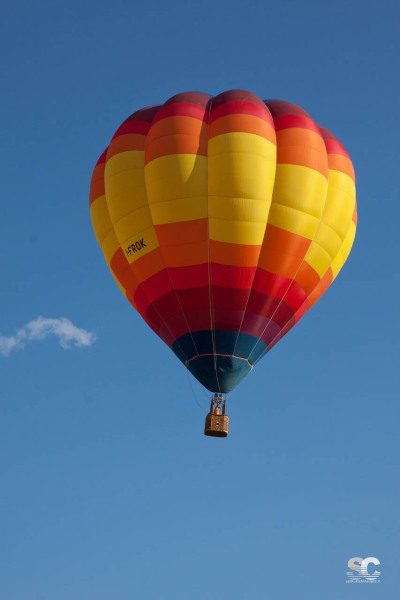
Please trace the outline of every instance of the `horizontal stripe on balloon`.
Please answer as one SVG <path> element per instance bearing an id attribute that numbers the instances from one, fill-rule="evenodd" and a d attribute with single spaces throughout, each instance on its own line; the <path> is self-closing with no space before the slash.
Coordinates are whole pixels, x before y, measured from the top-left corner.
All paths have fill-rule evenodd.
<path id="1" fill-rule="evenodd" d="M 265 104 L 266 104 L 271 114 L 274 119 L 282 115 L 301 115 L 309 118 L 309 115 L 300 107 L 292 103 L 282 100 L 265 100 Z"/>
<path id="2" fill-rule="evenodd" d="M 139 284 L 137 277 L 133 271 L 122 251 L 120 247 L 116 252 L 111 260 L 110 265 L 111 269 L 122 285 L 127 292 L 129 291 L 130 295 L 133 296 Z"/>
<path id="3" fill-rule="evenodd" d="M 152 122 L 152 125 L 154 125 L 159 121 L 168 117 L 180 116 L 184 116 L 193 118 L 201 121 L 208 122 L 208 112 L 202 107 L 191 103 L 181 102 L 176 102 L 178 103 L 168 104 L 163 106 L 157 113 Z"/>
<path id="4" fill-rule="evenodd" d="M 260 269 L 257 269 L 252 288 L 252 292 L 259 292 L 266 297 L 272 297 L 280 299 L 284 298 L 284 301 L 294 310 L 296 310 L 306 298 L 307 294 L 303 288 L 295 281 L 266 272 Z"/>
<path id="5" fill-rule="evenodd" d="M 91 185 L 89 205 L 90 207 L 94 201 L 98 198 L 105 194 L 104 183 L 104 176 L 100 179 L 93 179 Z M 102 170 L 103 172 L 104 175 L 104 166 Z"/>
<path id="6" fill-rule="evenodd" d="M 246 312 L 262 316 L 274 321 L 279 327 L 283 327 L 288 319 L 294 314 L 294 310 L 282 299 L 273 296 L 262 294 L 253 289 L 250 295 L 247 307 Z M 262 331 L 253 332 L 261 338 Z"/>
<path id="7" fill-rule="evenodd" d="M 232 100 L 216 106 L 213 103 L 211 111 L 209 123 L 211 124 L 218 119 L 227 115 L 236 114 L 241 114 L 252 115 L 261 119 L 273 126 L 273 120 L 267 108 L 248 101 L 236 100 Z"/>
<path id="8" fill-rule="evenodd" d="M 238 266 L 249 267 L 257 265 L 261 247 L 260 245 L 231 244 L 226 242 L 221 242 L 213 240 L 209 240 L 209 250 L 210 260 L 216 263 L 234 266 Z"/>
<path id="9" fill-rule="evenodd" d="M 208 220 L 206 218 L 202 219 L 194 220 L 183 222 L 156 225 L 155 227 L 160 245 L 163 247 L 165 246 L 185 244 L 196 242 L 204 241 L 208 243 Z"/>
<path id="10" fill-rule="evenodd" d="M 207 130 L 208 126 L 204 123 L 196 119 L 182 116 L 176 116 L 163 119 L 159 121 L 151 127 L 146 141 L 145 156 L 145 165 L 156 158 L 170 154 L 194 154 L 207 156 L 207 151 L 208 141 Z"/>
<path id="11" fill-rule="evenodd" d="M 219 286 L 225 287 L 245 289 L 250 289 L 254 277 L 255 267 L 241 267 L 226 265 L 220 265 L 215 263 L 211 263 L 211 275 L 212 283 Z"/>
<path id="12" fill-rule="evenodd" d="M 346 156 L 338 154 L 329 154 L 328 157 L 329 170 L 335 170 L 340 171 L 346 174 L 355 182 L 355 175 L 353 166 L 350 160 Z"/>
<path id="13" fill-rule="evenodd" d="M 306 293 L 308 296 L 312 291 L 319 282 L 320 278 L 317 272 L 304 260 L 296 275 L 296 281 L 300 286 Z"/>
<path id="14" fill-rule="evenodd" d="M 232 89 L 221 93 L 212 99 L 212 106 L 215 108 L 225 103 L 232 101 L 237 101 L 250 102 L 263 108 L 265 108 L 265 103 L 256 95 L 251 92 L 245 90 L 239 89 Z"/>
<path id="15" fill-rule="evenodd" d="M 205 109 L 209 104 L 209 103 L 212 98 L 210 95 L 202 92 L 194 91 L 185 92 L 179 93 L 173 96 L 166 101 L 163 106 L 167 106 L 173 104 L 180 103 L 184 103 L 193 104 L 201 107 Z"/>
<path id="16" fill-rule="evenodd" d="M 137 134 L 147 136 L 149 130 L 152 123 L 144 120 L 134 119 L 128 120 L 121 125 L 117 130 L 112 139 L 113 142 L 117 137 L 126 135 L 131 134 Z"/>
<path id="17" fill-rule="evenodd" d="M 300 257 L 294 254 L 287 252 L 281 252 L 272 246 L 265 247 L 263 246 L 261 250 L 260 259 L 258 263 L 259 269 L 286 278 L 290 280 L 294 278 L 304 257 Z"/>
<path id="18" fill-rule="evenodd" d="M 196 354 L 205 355 L 214 353 L 214 343 L 216 352 L 222 355 L 231 355 L 235 349 L 235 356 L 243 358 L 247 358 L 253 350 L 255 345 L 259 342 L 258 354 L 262 352 L 265 348 L 265 344 L 257 338 L 248 334 L 238 333 L 234 331 L 217 331 L 214 336 L 210 330 L 204 330 L 185 335 L 177 339 L 173 349 L 174 353 L 177 345 L 185 352 L 186 357 L 190 358 L 194 358 Z M 195 344 L 195 352 L 192 351 Z"/>
<path id="19" fill-rule="evenodd" d="M 210 285 L 210 268 L 208 262 L 206 263 L 183 267 L 169 269 L 170 276 L 176 289 L 181 289 L 201 287 Z"/>
<path id="20" fill-rule="evenodd" d="M 107 154 L 107 161 L 113 156 L 120 153 L 134 150 L 144 152 L 146 136 L 137 134 L 129 134 L 127 135 L 122 135 L 114 139 L 110 144 Z M 144 157 L 144 153 L 142 156 Z"/>
<path id="21" fill-rule="evenodd" d="M 332 270 L 329 268 L 324 276 L 311 293 L 308 298 L 308 308 L 310 308 L 323 294 L 328 288 L 332 282 L 333 278 Z"/>
<path id="22" fill-rule="evenodd" d="M 277 117 L 273 119 L 275 131 L 277 132 L 285 129 L 292 128 L 308 129 L 313 131 L 321 136 L 319 128 L 310 117 L 303 115 L 285 114 Z"/>
<path id="23" fill-rule="evenodd" d="M 150 209 L 155 227 L 160 225 L 180 223 L 182 226 L 187 222 L 203 219 L 207 217 L 207 197 L 205 194 L 188 197 L 182 197 L 174 199 L 170 199 L 163 201 L 151 202 Z M 190 188 L 184 191 L 191 193 Z"/>
<path id="24" fill-rule="evenodd" d="M 280 253 L 284 256 L 289 255 L 300 260 L 303 259 L 310 245 L 310 240 L 302 236 L 268 224 L 266 230 L 263 244 L 262 257 L 268 251 L 276 251 Z M 279 259 L 276 264 L 279 265 Z"/>
<path id="25" fill-rule="evenodd" d="M 195 264 L 207 263 L 209 257 L 207 242 L 200 242 L 189 243 L 184 246 L 180 245 L 172 246 L 164 246 L 162 250 L 165 261 L 168 266 L 172 268 L 183 267 L 190 267 Z"/>
<path id="26" fill-rule="evenodd" d="M 292 164 L 305 166 L 318 171 L 326 178 L 328 177 L 328 162 L 324 143 L 319 133 L 310 130 L 302 129 L 286 129 L 277 133 L 277 164 Z"/>
<path id="27" fill-rule="evenodd" d="M 326 149 L 328 154 L 333 154 L 342 155 L 349 159 L 349 156 L 347 152 L 340 142 L 336 139 L 334 139 L 324 138 Z"/>
<path id="28" fill-rule="evenodd" d="M 191 329 L 186 317 L 181 313 L 176 313 L 176 314 L 167 319 L 165 319 L 159 330 L 157 334 L 163 338 L 168 336 L 170 340 L 170 347 L 172 347 L 176 340 L 183 336 L 191 333 Z M 196 349 L 193 344 L 193 352 L 196 353 Z"/>
<path id="29" fill-rule="evenodd" d="M 274 144 L 276 144 L 276 138 L 274 129 L 272 123 L 257 116 L 245 114 L 231 114 L 219 118 L 211 123 L 209 127 L 209 131 L 208 135 L 209 139 L 226 133 L 235 132 L 242 132 L 254 134 L 269 140 Z"/>

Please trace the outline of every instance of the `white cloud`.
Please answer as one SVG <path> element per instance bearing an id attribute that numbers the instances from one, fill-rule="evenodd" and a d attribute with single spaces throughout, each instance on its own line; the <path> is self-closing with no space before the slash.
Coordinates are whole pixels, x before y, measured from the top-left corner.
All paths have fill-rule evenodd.
<path id="1" fill-rule="evenodd" d="M 28 323 L 11 336 L 0 336 L 0 355 L 7 356 L 14 350 L 22 349 L 26 341 L 33 341 L 42 340 L 53 334 L 57 337 L 61 347 L 65 349 L 73 347 L 88 347 L 92 345 L 96 339 L 93 333 L 77 327 L 68 319 L 64 317 L 53 319 L 40 316 Z"/>

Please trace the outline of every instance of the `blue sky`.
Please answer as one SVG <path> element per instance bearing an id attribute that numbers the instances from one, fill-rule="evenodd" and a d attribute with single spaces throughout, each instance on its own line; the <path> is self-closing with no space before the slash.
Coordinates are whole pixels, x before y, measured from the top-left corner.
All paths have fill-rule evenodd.
<path id="1" fill-rule="evenodd" d="M 241 600 L 269 598 L 390 599 L 398 589 L 399 505 L 398 367 L 399 347 L 398 137 L 399 5 L 395 2 L 236 2 L 100 2 L 10 2 L 2 6 L 1 35 L 2 111 L 0 233 L 2 242 L 0 335 L 8 340 L 9 354 L 0 355 L 0 597 L 5 600 L 134 600 Z M 147 327 L 121 295 L 106 267 L 90 226 L 88 195 L 92 167 L 120 122 L 137 108 L 162 102 L 177 92 L 194 89 L 214 94 L 232 88 L 244 88 L 264 98 L 282 98 L 298 104 L 340 139 L 352 157 L 357 179 L 359 226 L 352 254 L 331 289 L 230 397 L 231 434 L 227 440 L 205 438 L 201 433 L 209 398 L 169 350 Z M 381 584 L 357 586 L 345 584 L 348 559 L 375 555 L 381 562 Z"/>

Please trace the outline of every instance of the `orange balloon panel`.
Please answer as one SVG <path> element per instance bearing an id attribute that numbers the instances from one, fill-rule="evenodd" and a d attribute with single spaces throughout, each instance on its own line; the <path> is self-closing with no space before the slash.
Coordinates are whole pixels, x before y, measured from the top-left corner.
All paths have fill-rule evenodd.
<path id="1" fill-rule="evenodd" d="M 291 103 L 277 100 L 264 101 L 247 91 L 231 90 L 214 97 L 196 92 L 178 94 L 162 104 L 137 111 L 119 127 L 95 167 L 90 190 L 90 209 L 95 234 L 114 277 L 127 298 L 158 336 L 165 341 L 190 371 L 205 387 L 214 392 L 229 392 L 323 294 L 341 269 L 351 249 L 356 229 L 355 179 L 351 161 L 343 146 L 329 131 L 316 125 L 305 111 Z"/>

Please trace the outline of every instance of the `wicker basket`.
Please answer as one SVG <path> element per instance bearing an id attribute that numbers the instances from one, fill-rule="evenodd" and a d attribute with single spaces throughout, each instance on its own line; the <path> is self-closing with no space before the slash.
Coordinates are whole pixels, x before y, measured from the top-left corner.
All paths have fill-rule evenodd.
<path id="1" fill-rule="evenodd" d="M 205 422 L 204 435 L 208 436 L 219 437 L 227 437 L 229 428 L 229 416 L 222 414 L 219 415 L 208 413 Z"/>

